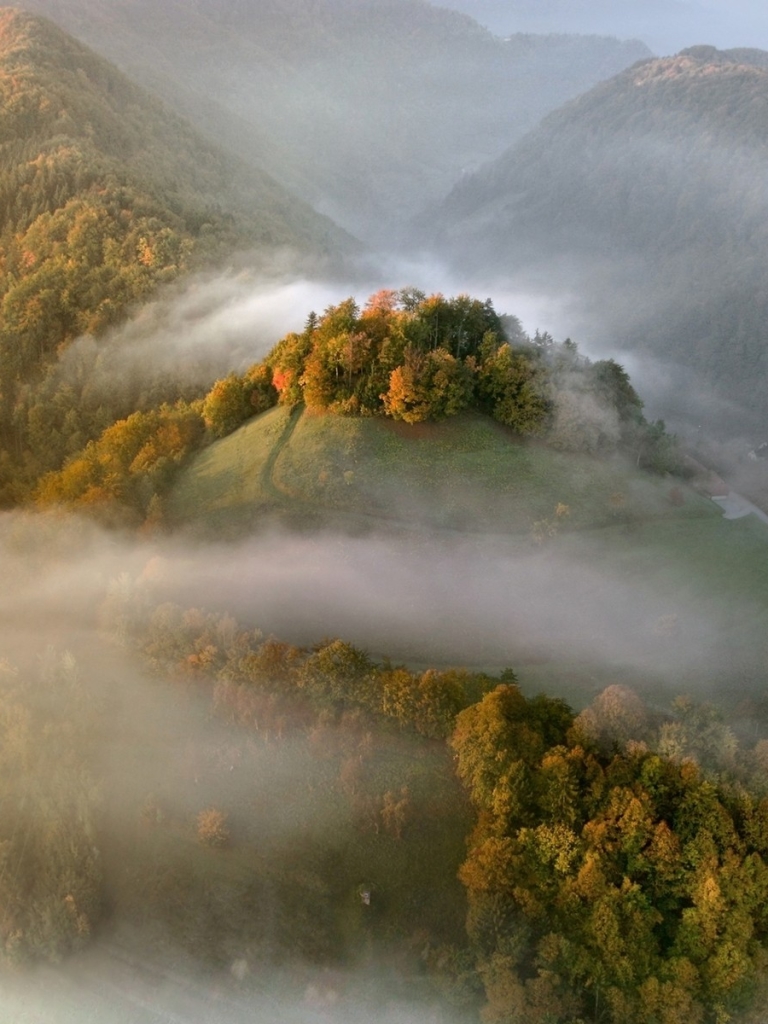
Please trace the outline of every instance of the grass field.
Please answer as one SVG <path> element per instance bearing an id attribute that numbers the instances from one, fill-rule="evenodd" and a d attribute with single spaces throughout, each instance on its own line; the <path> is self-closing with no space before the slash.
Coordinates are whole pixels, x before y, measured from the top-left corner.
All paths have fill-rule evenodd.
<path id="1" fill-rule="evenodd" d="M 541 565 L 548 574 L 550 591 L 539 592 L 544 627 L 538 636 L 519 630 L 510 642 L 510 659 L 527 693 L 542 690 L 560 695 L 577 707 L 617 678 L 659 695 L 691 689 L 759 691 L 764 685 L 768 646 L 768 526 L 752 516 L 728 522 L 714 503 L 682 482 L 649 475 L 623 462 L 557 452 L 538 442 L 522 443 L 495 422 L 475 414 L 413 427 L 381 420 L 334 417 L 276 408 L 206 450 L 185 469 L 169 499 L 170 521 L 206 535 L 238 537 L 276 521 L 305 530 L 320 527 L 347 533 L 377 536 L 408 532 L 410 544 L 441 536 L 448 552 L 456 543 L 478 542 L 498 554 L 499 562 L 537 574 Z M 397 635 L 379 652 L 412 663 L 439 661 L 440 633 L 422 638 L 423 651 Z M 458 619 L 453 627 L 454 648 L 466 637 L 466 661 L 488 670 L 500 669 L 498 650 L 483 647 Z M 556 535 L 536 544 L 536 522 L 554 523 Z M 569 514 L 557 519 L 553 510 L 560 503 L 568 506 Z M 593 635 L 595 658 L 588 654 Z"/>
<path id="2" fill-rule="evenodd" d="M 636 471 L 622 462 L 558 452 L 536 442 L 521 443 L 509 431 L 485 416 L 465 415 L 439 423 L 408 425 L 381 419 L 345 418 L 277 407 L 207 449 L 184 470 L 168 501 L 171 521 L 231 536 L 254 529 L 263 517 L 284 516 L 294 525 L 324 523 L 331 526 L 394 526 L 454 530 L 472 533 L 530 533 L 534 522 L 550 516 L 558 502 L 569 506 L 568 528 L 579 529 L 648 518 L 685 519 L 717 515 L 710 502 L 681 484 L 676 506 L 670 499 L 670 482 Z"/>

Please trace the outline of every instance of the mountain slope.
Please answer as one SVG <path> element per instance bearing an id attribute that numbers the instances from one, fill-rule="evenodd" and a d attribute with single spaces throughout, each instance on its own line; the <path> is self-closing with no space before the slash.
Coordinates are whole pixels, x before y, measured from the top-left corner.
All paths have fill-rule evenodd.
<path id="1" fill-rule="evenodd" d="M 184 215 L 235 215 L 243 220 L 236 230 L 245 242 L 275 234 L 274 243 L 317 245 L 320 238 L 333 239 L 333 226 L 311 212 L 272 180 L 212 147 L 182 120 L 100 58 L 47 21 L 9 9 L 0 10 L 0 69 L 3 100 L 0 122 L 4 171 L 11 168 L 15 156 L 23 149 L 24 157 L 74 148 L 82 158 L 97 163 L 101 172 L 117 173 L 136 182 L 169 206 L 184 207 Z M 16 203 L 23 206 L 24 195 Z"/>
<path id="2" fill-rule="evenodd" d="M 41 457 L 49 449 L 44 430 L 31 426 L 28 415 L 41 369 L 72 339 L 84 333 L 97 334 L 124 317 L 131 305 L 144 301 L 159 284 L 243 248 L 269 254 L 286 247 L 319 257 L 354 247 L 350 238 L 266 176 L 204 142 L 184 121 L 50 22 L 8 9 L 0 10 L 0 436 L 6 449 L 0 458 L 0 476 L 4 476 L 7 458 L 28 458 L 32 434 L 37 430 Z M 62 416 L 79 414 L 62 406 Z"/>
<path id="3" fill-rule="evenodd" d="M 692 369 L 719 395 L 766 418 L 768 401 L 762 382 L 768 369 L 768 301 L 763 270 L 768 253 L 768 196 L 763 184 L 768 166 L 768 72 L 765 52 L 745 50 L 722 52 L 698 46 L 673 58 L 642 62 L 549 116 L 540 127 L 499 159 L 458 184 L 442 206 L 426 215 L 421 229 L 434 227 L 433 240 L 442 252 L 451 248 L 456 265 L 502 275 L 526 270 L 540 275 L 548 288 L 572 289 L 581 294 L 586 323 L 592 334 L 614 348 L 635 349 Z"/>
<path id="4" fill-rule="evenodd" d="M 356 234 L 381 238 L 433 197 L 446 192 L 459 173 L 499 154 L 547 111 L 648 53 L 642 44 L 592 38 L 522 36 L 503 42 L 463 15 L 416 0 L 287 0 L 255 4 L 226 0 L 166 0 L 161 6 L 144 0 L 27 0 L 26 6 L 46 14 L 149 85 L 210 136 L 257 163 Z"/>

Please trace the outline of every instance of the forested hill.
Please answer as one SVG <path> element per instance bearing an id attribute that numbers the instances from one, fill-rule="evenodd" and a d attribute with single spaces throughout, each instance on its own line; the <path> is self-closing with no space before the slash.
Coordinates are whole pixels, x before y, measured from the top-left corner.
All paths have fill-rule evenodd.
<path id="1" fill-rule="evenodd" d="M 211 244 L 293 244 L 317 251 L 343 245 L 343 234 L 298 201 L 273 180 L 207 143 L 187 124 L 100 57 L 48 21 L 7 7 L 0 10 L 0 83 L 3 101 L 0 116 L 2 195 L 0 227 L 24 231 L 42 211 L 52 211 L 96 184 L 114 191 L 120 186 L 132 187 L 166 223 L 196 242 L 207 232 Z"/>
<path id="2" fill-rule="evenodd" d="M 768 161 L 768 55 L 754 50 L 719 51 L 700 45 L 667 59 L 643 61 L 550 115 L 541 126 L 494 163 L 459 183 L 440 209 L 430 211 L 423 224 L 434 225 L 440 251 L 452 248 L 456 264 L 504 273 L 538 264 L 551 285 L 581 291 L 588 316 L 614 347 L 636 348 L 695 369 L 708 385 L 763 416 L 768 415 L 768 398 L 762 383 L 768 366 L 768 298 L 763 271 L 768 255 L 768 197 L 764 185 Z"/>
<path id="3" fill-rule="evenodd" d="M 602 38 L 517 36 L 507 41 L 495 37 L 467 17 L 420 0 L 275 0 L 256 4 L 225 0 L 109 0 L 25 0 L 25 7 L 50 17 L 163 97 L 208 136 L 259 165 L 361 238 L 381 238 L 435 195 L 445 194 L 461 172 L 497 155 L 550 110 L 649 53 L 641 43 Z"/>
<path id="4" fill-rule="evenodd" d="M 30 408 L 50 406 L 50 396 L 40 403 L 39 385 L 43 369 L 69 341 L 83 334 L 99 335 L 163 282 L 241 249 L 272 253 L 287 246 L 317 256 L 351 250 L 357 243 L 266 176 L 204 142 L 185 122 L 51 22 L 9 8 L 0 10 L 0 402 L 0 477 L 7 477 L 8 459 L 27 460 L 30 448 Z M 46 420 L 36 426 L 41 454 L 49 450 L 53 426 Z M 79 417 L 80 408 L 60 412 Z M 9 475 L 18 480 L 18 466 Z"/>

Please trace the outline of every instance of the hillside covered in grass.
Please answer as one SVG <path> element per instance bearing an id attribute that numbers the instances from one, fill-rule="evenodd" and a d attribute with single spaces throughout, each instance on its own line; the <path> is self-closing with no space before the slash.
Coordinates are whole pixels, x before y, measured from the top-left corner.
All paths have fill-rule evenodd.
<path id="1" fill-rule="evenodd" d="M 226 468 L 219 490 L 248 493 L 279 496 L 281 473 L 305 475 L 297 487 L 307 507 L 348 500 L 338 495 L 338 478 L 345 480 L 344 495 L 357 494 L 354 450 L 360 448 L 361 501 L 371 511 L 387 509 L 403 490 L 394 478 L 376 493 L 375 480 L 384 481 L 389 466 L 422 483 L 422 489 L 404 500 L 429 504 L 450 485 L 456 493 L 442 519 L 446 525 L 474 518 L 460 497 L 464 484 L 456 485 L 455 471 L 477 478 L 476 452 L 505 446 L 514 461 L 514 438 L 539 438 L 550 452 L 624 458 L 660 474 L 676 467 L 676 447 L 660 422 L 649 424 L 626 372 L 612 360 L 591 363 L 569 340 L 558 346 L 549 335 L 527 337 L 515 317 L 499 317 L 492 305 L 463 295 L 450 299 L 406 289 L 375 293 L 361 309 L 352 297 L 308 318 L 304 331 L 287 334 L 261 363 L 217 381 L 206 395 L 134 414 L 115 423 L 39 481 L 35 497 L 42 505 L 63 504 L 143 518 L 162 505 L 176 468 L 214 438 L 231 436 L 215 458 Z M 394 460 L 384 438 L 395 444 L 399 428 L 403 437 L 422 434 L 448 444 L 444 447 L 424 445 L 411 472 L 405 460 Z M 280 410 L 243 444 L 236 432 L 248 419 L 277 405 Z M 490 471 L 489 489 L 503 495 L 506 487 L 490 453 L 479 474 Z M 458 425 L 434 431 L 463 413 L 475 413 Z M 322 456 L 340 443 L 346 455 Z M 466 453 L 462 461 L 453 465 L 453 451 Z M 236 469 L 240 450 L 246 451 L 245 464 Z M 565 474 L 573 476 L 564 457 L 559 460 Z M 318 475 L 314 481 L 306 477 L 307 466 Z M 298 423 L 298 443 L 289 446 Z"/>
<path id="2" fill-rule="evenodd" d="M 751 688 L 759 685 L 766 594 L 763 564 L 766 526 L 752 517 L 731 522 L 709 498 L 705 481 L 686 478 L 686 466 L 661 423 L 649 424 L 626 372 L 612 360 L 591 363 L 570 343 L 524 334 L 514 317 L 500 317 L 488 301 L 420 295 L 410 290 L 377 294 L 361 309 L 351 298 L 307 319 L 306 328 L 282 338 L 263 362 L 221 379 L 195 400 L 168 404 L 120 419 L 39 482 L 34 497 L 39 509 L 64 508 L 151 534 L 240 543 L 282 534 L 380 540 L 409 545 L 450 565 L 459 550 L 470 590 L 483 587 L 477 574 L 494 557 L 523 582 L 509 607 L 508 629 L 466 630 L 459 609 L 450 608 L 450 636 L 437 621 L 430 630 L 403 630 L 393 649 L 386 620 L 357 621 L 352 641 L 414 661 L 459 659 L 497 669 L 513 659 L 524 679 L 539 680 L 555 692 L 578 692 L 626 671 L 633 682 L 641 665 L 645 686 L 664 692 L 682 672 L 695 672 L 700 684 L 727 690 L 733 671 Z M 294 609 L 289 626 L 304 638 L 310 623 Z M 280 614 L 269 628 L 284 628 Z M 594 644 L 610 653 L 595 657 Z"/>
<path id="3" fill-rule="evenodd" d="M 358 528 L 437 528 L 470 533 L 529 534 L 535 522 L 549 518 L 560 502 L 568 506 L 568 526 L 576 529 L 634 519 L 707 515 L 710 503 L 683 485 L 633 469 L 623 461 L 606 460 L 586 453 L 561 452 L 540 441 L 523 442 L 509 429 L 478 413 L 465 413 L 444 421 L 411 425 L 371 418 L 337 416 L 277 406 L 206 449 L 181 472 L 168 496 L 167 511 L 171 522 L 233 532 L 257 528 L 264 516 L 284 514 L 297 523 L 347 521 Z M 677 488 L 686 497 L 678 504 L 669 496 Z"/>

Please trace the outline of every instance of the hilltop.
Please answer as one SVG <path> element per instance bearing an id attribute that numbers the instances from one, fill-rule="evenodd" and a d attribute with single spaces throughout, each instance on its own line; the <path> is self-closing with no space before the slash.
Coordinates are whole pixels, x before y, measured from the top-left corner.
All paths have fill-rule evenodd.
<path id="1" fill-rule="evenodd" d="M 437 658 L 503 667 L 512 642 L 517 665 L 545 665 L 544 684 L 582 690 L 584 677 L 615 670 L 613 664 L 593 665 L 580 617 L 585 613 L 619 664 L 643 663 L 651 679 L 669 680 L 688 668 L 692 648 L 701 677 L 716 686 L 723 668 L 738 663 L 745 678 L 754 677 L 765 609 L 764 524 L 756 520 L 725 521 L 719 508 L 686 481 L 684 462 L 661 422 L 649 423 L 625 370 L 611 360 L 591 362 L 571 343 L 525 334 L 514 316 L 498 316 L 490 302 L 405 291 L 376 293 L 362 309 L 351 298 L 319 315 L 309 314 L 304 331 L 286 334 L 263 362 L 215 382 L 206 396 L 133 414 L 116 422 L 38 482 L 34 494 L 38 508 L 64 507 L 114 525 L 207 541 L 269 544 L 270 536 L 336 537 L 340 550 L 360 536 L 375 549 L 379 541 L 434 553 L 438 564 L 464 550 L 467 577 L 487 560 L 511 565 L 535 614 L 511 633 L 446 636 L 444 625 L 402 637 L 394 655 L 420 661 Z M 392 652 L 391 640 L 369 622 L 351 639 L 373 650 Z M 262 623 L 262 628 L 301 630 L 293 605 L 287 623 Z M 550 605 L 559 609 L 557 637 L 552 635 Z M 704 638 L 700 623 L 716 623 Z M 585 664 L 573 670 L 574 652 Z"/>
<path id="2" fill-rule="evenodd" d="M 692 370 L 702 385 L 764 421 L 768 408 L 762 381 L 768 368 L 765 327 L 768 311 L 761 269 L 768 255 L 767 202 L 762 183 L 768 166 L 768 71 L 764 52 L 745 49 L 722 52 L 702 45 L 665 59 L 643 61 L 555 112 L 502 157 L 458 184 L 442 205 L 429 211 L 419 224 L 441 252 L 452 249 L 454 264 L 469 273 L 505 275 L 523 272 L 549 290 L 571 291 L 585 323 L 610 348 L 636 351 Z M 712 427 L 713 402 L 701 403 L 691 414 Z M 696 388 L 693 381 L 677 401 L 690 400 Z"/>
<path id="3" fill-rule="evenodd" d="M 160 5 L 142 0 L 27 0 L 25 6 L 47 15 L 154 90 L 209 136 L 268 172 L 364 240 L 391 239 L 394 230 L 435 195 L 444 194 L 460 174 L 497 155 L 551 109 L 650 52 L 640 43 L 601 38 L 517 36 L 508 40 L 497 38 L 466 16 L 417 0 L 284 0 L 251 4 L 228 0 L 166 0 Z"/>

